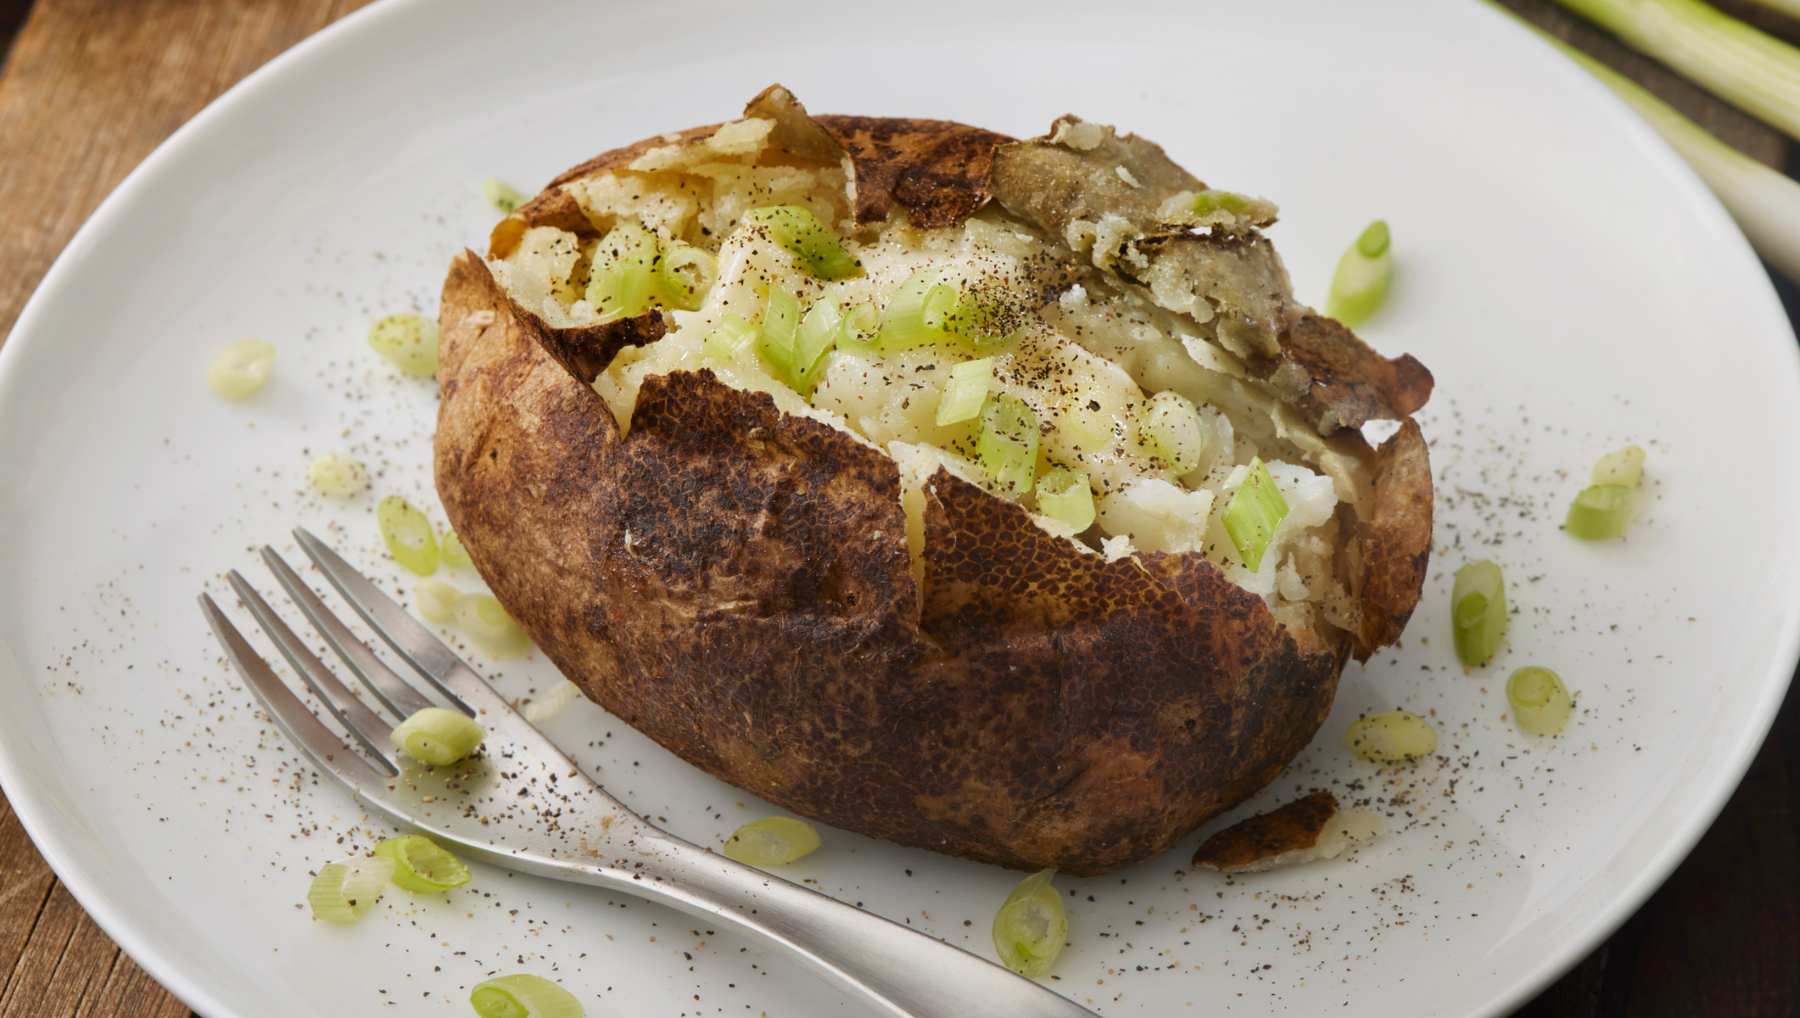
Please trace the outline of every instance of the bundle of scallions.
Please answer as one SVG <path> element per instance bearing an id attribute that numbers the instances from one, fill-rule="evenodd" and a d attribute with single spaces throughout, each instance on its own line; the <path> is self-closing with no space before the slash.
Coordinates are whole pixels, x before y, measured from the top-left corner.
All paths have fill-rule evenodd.
<path id="1" fill-rule="evenodd" d="M 1618 36 L 1622 41 L 1665 64 L 1796 139 L 1800 139 L 1800 49 L 1741 22 L 1699 0 L 1557 0 L 1562 4 Z M 1695 170 L 1720 199 L 1763 258 L 1789 279 L 1800 281 L 1800 184 L 1725 144 L 1643 88 L 1598 61 L 1548 35 L 1540 32 L 1634 108 Z M 1800 17 L 1800 0 L 1755 0 L 1789 16 Z"/>

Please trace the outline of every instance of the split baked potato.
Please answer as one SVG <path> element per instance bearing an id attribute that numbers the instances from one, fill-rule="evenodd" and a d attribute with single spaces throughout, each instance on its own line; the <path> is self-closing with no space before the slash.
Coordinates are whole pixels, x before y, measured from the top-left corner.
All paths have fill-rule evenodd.
<path id="1" fill-rule="evenodd" d="M 1417 600 L 1431 541 L 1432 492 L 1426 445 L 1411 415 L 1429 396 L 1431 375 L 1412 358 L 1383 359 L 1342 326 L 1298 304 L 1262 228 L 1274 219 L 1268 202 L 1206 187 L 1146 140 L 1067 116 L 1030 141 L 944 121 L 810 115 L 778 85 L 751 100 L 742 119 L 648 139 L 576 166 L 494 228 L 487 254 L 457 256 L 443 288 L 435 481 L 450 520 L 486 581 L 547 655 L 594 700 L 690 762 L 795 812 L 884 839 L 1013 866 L 1095 874 L 1154 854 L 1271 781 L 1324 721 L 1344 662 L 1396 640 Z M 1378 449 L 1359 430 L 1377 418 L 1401 423 Z"/>

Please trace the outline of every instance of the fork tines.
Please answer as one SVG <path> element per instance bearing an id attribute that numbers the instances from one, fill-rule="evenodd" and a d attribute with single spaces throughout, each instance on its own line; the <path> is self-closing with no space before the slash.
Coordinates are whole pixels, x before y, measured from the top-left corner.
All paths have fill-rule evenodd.
<path id="1" fill-rule="evenodd" d="M 260 554 L 277 583 L 373 699 L 374 707 L 358 696 L 305 643 L 238 570 L 227 572 L 228 584 L 282 656 L 365 754 L 358 754 L 315 715 L 255 649 L 208 593 L 199 597 L 201 608 L 227 657 L 282 730 L 320 765 L 354 788 L 372 781 L 384 782 L 399 772 L 401 761 L 390 741 L 394 724 L 431 705 L 448 707 L 489 722 L 519 716 L 446 644 L 311 532 L 295 529 L 298 544 L 350 606 L 399 656 L 417 677 L 411 679 L 391 667 L 345 624 L 271 546 L 261 547 Z"/>

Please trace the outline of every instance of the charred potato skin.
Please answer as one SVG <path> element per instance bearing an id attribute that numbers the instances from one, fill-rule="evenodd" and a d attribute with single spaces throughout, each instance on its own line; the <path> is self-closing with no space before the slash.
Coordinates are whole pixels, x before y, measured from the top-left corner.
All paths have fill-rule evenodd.
<path id="1" fill-rule="evenodd" d="M 644 319 L 588 330 L 554 330 L 507 299 L 479 257 L 467 251 L 454 261 L 443 291 L 435 479 L 449 518 L 485 579 L 548 656 L 594 700 L 686 760 L 793 811 L 872 836 L 1006 865 L 1094 874 L 1149 857 L 1266 784 L 1310 739 L 1328 713 L 1344 658 L 1404 623 L 1408 564 L 1414 601 L 1429 537 L 1429 471 L 1423 473 L 1426 546 L 1394 549 L 1383 543 L 1418 531 L 1374 516 L 1357 534 L 1360 562 L 1381 568 L 1392 603 L 1361 633 L 1303 647 L 1258 598 L 1236 587 L 1199 556 L 1150 554 L 1108 563 L 1038 529 L 1024 511 L 942 471 L 927 483 L 923 583 L 910 570 L 898 468 L 887 456 L 821 423 L 780 414 L 766 395 L 729 389 L 704 371 L 648 379 L 626 437 L 588 383 L 618 348 L 659 335 Z M 902 166 L 879 175 L 859 169 L 854 209 L 878 219 L 897 205 L 915 219 L 983 204 L 988 166 L 974 151 L 1005 139 L 954 124 L 820 117 L 816 122 L 849 153 Z M 496 228 L 493 251 L 505 252 L 507 231 L 565 216 L 551 190 Z M 598 158 L 562 179 L 624 163 L 662 137 Z M 1376 504 L 1417 513 L 1420 493 L 1377 492 Z M 1417 470 L 1387 472 L 1415 485 Z"/>

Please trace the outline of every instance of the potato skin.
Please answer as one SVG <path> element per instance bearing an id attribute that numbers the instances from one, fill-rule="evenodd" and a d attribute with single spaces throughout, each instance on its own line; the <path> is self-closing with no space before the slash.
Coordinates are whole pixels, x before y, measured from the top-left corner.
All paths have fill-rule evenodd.
<path id="1" fill-rule="evenodd" d="M 1424 443 L 1376 480 L 1377 515 L 1359 524 L 1357 562 L 1378 572 L 1387 600 L 1365 633 L 1295 639 L 1260 598 L 1235 586 L 1201 556 L 1152 553 L 1109 563 L 1039 529 L 1023 510 L 943 471 L 927 482 L 923 582 L 910 569 L 898 466 L 884 454 L 820 422 L 781 415 L 767 395 L 730 389 L 704 371 L 648 378 L 626 436 L 588 383 L 619 347 L 653 338 L 644 319 L 595 329 L 556 331 L 514 305 L 473 251 L 455 258 L 443 288 L 435 478 L 447 515 L 486 581 L 549 657 L 594 700 L 686 760 L 795 812 L 880 838 L 1005 865 L 1094 874 L 1150 857 L 1263 786 L 1309 741 L 1328 713 L 1345 657 L 1393 637 L 1416 599 L 1430 533 L 1429 467 L 1422 473 L 1424 524 L 1380 518 L 1380 511 L 1419 513 Z M 987 198 L 969 189 L 988 172 L 973 150 L 1005 139 L 975 129 L 825 117 L 808 122 L 870 159 L 949 159 L 937 172 L 859 173 L 855 207 L 965 216 Z M 566 214 L 546 195 L 496 228 L 495 251 L 504 252 L 507 227 Z M 629 159 L 614 152 L 585 165 L 583 172 Z"/>

